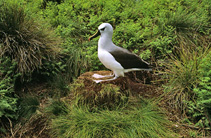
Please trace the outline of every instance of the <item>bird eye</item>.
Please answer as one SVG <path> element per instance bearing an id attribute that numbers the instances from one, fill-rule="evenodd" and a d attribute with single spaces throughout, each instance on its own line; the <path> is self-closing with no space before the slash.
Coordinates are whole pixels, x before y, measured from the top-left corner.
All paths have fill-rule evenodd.
<path id="1" fill-rule="evenodd" d="M 105 27 L 99 30 L 103 31 L 105 30 Z"/>

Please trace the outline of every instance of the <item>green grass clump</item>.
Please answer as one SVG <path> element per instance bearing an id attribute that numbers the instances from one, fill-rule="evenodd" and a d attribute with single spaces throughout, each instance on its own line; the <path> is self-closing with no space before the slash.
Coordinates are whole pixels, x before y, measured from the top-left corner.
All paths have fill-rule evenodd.
<path id="1" fill-rule="evenodd" d="M 205 48 L 200 47 L 196 49 L 194 48 L 187 48 L 181 47 L 178 51 L 177 55 L 175 56 L 171 56 L 171 57 L 165 65 L 166 69 L 165 70 L 166 78 L 168 81 L 166 85 L 165 84 L 165 89 L 166 93 L 170 99 L 170 104 L 174 107 L 180 110 L 184 113 L 187 113 L 187 107 L 188 107 L 187 103 L 190 101 L 195 101 L 197 97 L 195 93 L 194 94 L 193 89 L 197 87 L 200 82 L 201 73 L 202 67 L 201 65 L 206 64 L 202 62 L 205 56 L 206 57 L 210 50 L 209 47 Z"/>
<path id="2" fill-rule="evenodd" d="M 24 120 L 24 121 L 29 119 L 36 111 L 39 107 L 40 103 L 39 101 L 36 97 L 30 96 L 26 96 L 28 97 L 22 98 L 19 100 L 18 113 L 20 119 Z"/>
<path id="3" fill-rule="evenodd" d="M 8 2 L 4 1 L 0 3 L 0 40 L 0 57 L 9 57 L 17 62 L 17 70 L 23 75 L 27 73 L 31 73 L 37 68 L 41 67 L 43 60 L 48 60 L 56 55 L 55 54 L 59 52 L 58 51 L 57 47 L 59 43 L 59 39 L 54 35 L 53 31 L 44 25 L 42 27 L 40 22 L 39 24 L 34 18 L 30 16 L 24 11 L 24 7 L 16 2 L 6 1 Z"/>
<path id="4" fill-rule="evenodd" d="M 208 24 L 209 24 L 208 21 L 206 13 L 201 13 L 203 12 L 196 9 L 187 9 L 187 8 L 182 6 L 178 6 L 176 10 L 175 11 L 165 12 L 161 14 L 160 22 L 159 23 L 161 27 L 167 26 L 171 26 L 175 28 L 177 32 L 181 32 L 196 31 L 200 31 L 198 32 L 205 30 Z M 195 6 L 194 8 L 196 8 Z M 165 15 L 162 15 L 163 14 Z M 199 30 L 200 29 L 202 30 Z"/>
<path id="5" fill-rule="evenodd" d="M 52 120 L 52 131 L 53 135 L 57 137 L 74 138 L 79 138 L 83 137 L 90 138 L 96 137 L 103 138 L 139 138 L 154 137 L 152 138 L 161 137 L 173 137 L 171 133 L 168 128 L 168 122 L 163 115 L 154 104 L 146 104 L 141 101 L 141 107 L 132 107 L 129 109 L 120 109 L 111 111 L 109 110 L 105 110 L 94 112 L 90 112 L 88 107 L 80 107 L 72 105 L 67 106 L 68 110 L 68 113 L 63 115 L 58 116 Z"/>

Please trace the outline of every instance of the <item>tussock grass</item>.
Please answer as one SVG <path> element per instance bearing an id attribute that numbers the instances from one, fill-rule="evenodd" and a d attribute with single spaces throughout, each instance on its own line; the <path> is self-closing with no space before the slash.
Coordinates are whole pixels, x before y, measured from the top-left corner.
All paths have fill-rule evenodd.
<path id="1" fill-rule="evenodd" d="M 22 6 L 15 2 L 14 3 L 10 2 L 2 2 L 0 6 L 0 33 L 0 57 L 6 56 L 11 58 L 15 60 L 18 64 L 17 63 L 17 68 L 18 72 L 22 73 L 22 75 L 33 72 L 36 69 L 42 65 L 43 60 L 48 60 L 53 57 L 54 57 L 58 50 L 56 47 L 59 43 L 59 38 L 54 35 L 53 31 L 45 27 L 47 26 L 42 26 L 36 21 L 31 17 L 27 15 Z"/>
<path id="2" fill-rule="evenodd" d="M 179 48 L 179 50 L 182 46 L 184 49 L 189 49 L 189 47 L 196 47 L 194 48 L 206 46 L 204 47 L 206 47 L 210 45 L 210 38 L 208 34 L 209 34 L 210 30 L 210 24 L 209 17 L 206 13 L 201 10 L 203 9 L 198 9 L 195 5 L 191 8 L 184 7 L 179 5 L 176 9 L 171 11 L 167 12 L 160 13 L 160 17 L 158 21 L 158 25 L 161 30 L 161 34 L 169 36 L 174 38 L 172 42 L 171 42 L 169 46 L 174 47 L 170 50 L 174 53 L 175 48 Z M 168 28 L 173 28 L 172 30 L 168 30 Z"/>
<path id="3" fill-rule="evenodd" d="M 4 137 L 6 138 L 24 138 L 48 138 L 50 137 L 49 133 L 50 133 L 48 121 L 48 116 L 46 116 L 43 114 L 36 114 L 34 115 L 28 119 L 26 123 L 22 124 L 19 123 L 14 126 L 14 128 L 11 128 L 11 131 L 12 135 L 8 135 Z"/>
<path id="4" fill-rule="evenodd" d="M 60 115 L 64 115 L 68 113 L 67 104 L 66 106 L 65 102 L 58 100 L 53 100 L 50 105 L 45 108 L 46 113 L 49 113 L 56 116 Z"/>
<path id="5" fill-rule="evenodd" d="M 28 96 L 25 98 L 21 98 L 19 102 L 20 102 L 18 108 L 19 108 L 18 111 L 19 118 L 25 121 L 26 120 L 28 120 L 36 111 L 39 107 L 40 103 L 38 99 L 36 97 Z"/>
<path id="6" fill-rule="evenodd" d="M 66 62 L 68 72 L 67 74 L 69 78 L 73 78 L 72 79 L 77 77 L 82 73 L 86 71 L 88 66 L 89 66 L 88 63 L 88 59 L 87 59 L 85 54 L 83 53 L 83 49 L 79 48 L 76 48 L 72 47 L 68 52 L 67 54 L 70 55 L 70 56 L 67 61 L 67 64 Z M 77 44 L 76 47 L 79 47 Z"/>
<path id="7" fill-rule="evenodd" d="M 158 109 L 155 105 L 147 103 L 141 102 L 141 107 L 137 107 L 123 108 L 117 110 L 109 111 L 111 110 L 106 110 L 91 112 L 89 110 L 86 106 L 80 107 L 72 105 L 67 106 L 68 110 L 68 113 L 57 117 L 52 120 L 52 132 L 55 137 L 76 138 L 82 137 L 91 138 L 95 137 L 104 138 L 138 138 L 155 137 L 153 138 L 160 137 L 173 137 L 172 133 L 168 130 L 168 122 L 163 115 Z"/>
<path id="8" fill-rule="evenodd" d="M 199 79 L 200 75 L 199 69 L 202 59 L 209 53 L 210 49 L 209 47 L 203 47 L 205 48 L 200 47 L 196 49 L 194 48 L 196 47 L 190 48 L 191 47 L 188 48 L 180 47 L 176 56 L 172 55 L 168 62 L 164 64 L 166 68 L 164 72 L 166 76 L 165 76 L 168 81 L 165 85 L 165 89 L 166 93 L 169 97 L 171 106 L 181 110 L 184 113 L 186 113 L 187 106 L 187 102 L 191 100 L 192 101 L 194 101 L 195 95 L 193 91 L 194 87 L 195 89 L 199 83 Z"/>
<path id="9" fill-rule="evenodd" d="M 167 12 L 165 13 L 165 17 L 161 18 L 161 21 L 162 25 L 169 26 L 169 25 L 175 27 L 176 29 L 176 31 L 181 31 L 185 32 L 187 31 L 194 30 L 200 26 L 201 22 L 201 18 L 197 18 L 196 12 L 195 14 L 193 11 L 188 11 L 188 9 L 185 9 L 181 7 L 177 7 L 179 8 L 175 11 Z"/>

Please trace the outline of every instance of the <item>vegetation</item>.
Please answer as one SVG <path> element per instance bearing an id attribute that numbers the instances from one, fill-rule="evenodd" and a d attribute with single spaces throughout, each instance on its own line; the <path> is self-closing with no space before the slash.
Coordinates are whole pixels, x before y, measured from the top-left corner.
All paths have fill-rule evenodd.
<path id="1" fill-rule="evenodd" d="M 18 75 L 19 74 L 15 74 L 13 71 L 16 65 L 16 62 L 12 62 L 9 58 L 2 58 L 0 61 L 0 81 L 0 106 L 1 104 L 0 111 L 0 118 L 5 117 L 8 119 L 14 119 L 18 117 L 15 114 L 17 110 L 17 102 L 18 98 L 15 94 L 14 96 L 14 82 Z"/>
<path id="2" fill-rule="evenodd" d="M 77 81 L 73 83 L 70 88 L 71 90 L 71 94 L 73 94 L 73 98 L 72 99 L 76 101 L 77 105 L 79 106 L 83 105 L 89 107 L 90 109 L 94 108 L 98 108 L 98 110 L 103 109 L 110 109 L 110 110 L 123 106 L 128 101 L 129 93 L 128 91 L 121 91 L 119 87 L 111 84 L 107 84 L 100 86 L 95 85 L 97 84 L 90 84 L 95 87 L 93 90 L 87 90 L 86 87 L 88 87 L 84 85 L 84 82 L 79 82 Z M 98 91 L 96 91 L 96 89 L 101 89 Z"/>
<path id="3" fill-rule="evenodd" d="M 211 52 L 210 48 L 211 34 L 211 0 L 200 1 L 196 0 L 129 0 L 100 0 L 96 1 L 72 0 L 0 0 L 0 125 L 0 137 L 92 137 L 96 136 L 105 137 L 164 137 L 168 136 L 177 137 L 173 132 L 183 135 L 172 127 L 168 120 L 178 122 L 184 126 L 194 129 L 184 135 L 191 137 L 204 136 L 209 136 L 211 127 Z M 76 80 L 82 73 L 106 69 L 98 59 L 97 54 L 97 38 L 90 42 L 86 39 L 96 31 L 97 27 L 104 22 L 112 23 L 114 30 L 113 40 L 115 44 L 128 49 L 152 64 L 155 68 L 154 76 L 158 76 L 161 81 L 154 82 L 157 86 L 151 85 L 162 91 L 162 96 L 145 100 L 136 95 L 132 95 L 130 90 L 123 90 L 114 84 L 97 85 L 93 83 L 88 83 L 98 91 L 87 89 L 83 82 Z M 170 115 L 177 111 L 177 120 L 172 120 Z M 165 105 L 155 105 L 158 100 Z"/>
<path id="4" fill-rule="evenodd" d="M 90 109 L 85 106 L 80 107 L 76 106 L 67 106 L 66 112 L 62 115 L 58 116 L 53 119 L 52 126 L 55 131 L 54 134 L 57 137 L 85 137 L 89 138 L 94 137 L 104 137 L 108 138 L 115 137 L 122 137 L 120 138 L 129 137 L 138 137 L 142 138 L 149 137 L 173 137 L 173 134 L 165 127 L 169 125 L 168 122 L 158 110 L 157 110 L 155 105 L 148 103 L 140 102 L 139 100 L 139 105 L 143 105 L 140 107 L 131 107 L 129 106 L 125 109 L 121 108 L 114 110 L 105 110 L 94 112 L 89 112 Z"/>
<path id="5" fill-rule="evenodd" d="M 166 95 L 168 95 L 168 99 L 170 102 L 170 106 L 177 109 L 184 115 L 189 115 L 191 122 L 197 123 L 194 125 L 200 127 L 205 128 L 210 126 L 210 116 L 209 107 L 211 98 L 210 93 L 211 95 L 210 86 L 210 73 L 209 75 L 210 69 L 210 51 L 208 48 L 202 49 L 203 48 L 195 49 L 188 49 L 184 50 L 184 48 L 179 52 L 180 57 L 172 57 L 168 63 L 166 63 L 166 67 L 167 67 L 165 71 L 168 82 L 165 86 Z"/>
<path id="6" fill-rule="evenodd" d="M 169 82 L 166 85 L 166 91 L 171 93 L 173 102 L 172 105 L 185 110 L 186 108 L 186 101 L 189 101 L 195 99 L 194 93 L 193 89 L 197 87 L 197 86 L 200 82 L 201 65 L 206 64 L 209 66 L 209 62 L 204 63 L 203 61 L 208 57 L 210 53 L 207 51 L 207 47 L 206 49 L 198 48 L 200 49 L 191 48 L 187 49 L 181 48 L 181 49 L 178 54 L 180 56 L 172 56 L 168 63 L 165 64 L 166 68 L 165 73 L 167 78 Z"/>
<path id="7" fill-rule="evenodd" d="M 32 73 L 35 69 L 39 68 L 44 60 L 48 60 L 54 56 L 57 52 L 56 47 L 58 39 L 55 39 L 55 38 L 50 30 L 45 29 L 45 26 L 42 26 L 38 24 L 40 23 L 34 21 L 33 17 L 28 17 L 25 12 L 23 7 L 20 7 L 17 3 L 7 2 L 8 3 L 4 2 L 1 5 L 1 14 L 0 16 L 1 20 L 0 24 L 1 45 L 0 50 L 1 48 L 1 57 L 9 57 L 17 62 L 17 69 L 23 76 L 27 73 Z"/>
<path id="8" fill-rule="evenodd" d="M 198 79 L 199 79 L 199 83 L 197 87 L 193 89 L 193 91 L 196 96 L 196 100 L 195 102 L 191 101 L 187 102 L 189 103 L 189 112 L 193 117 L 193 121 L 197 122 L 197 124 L 195 125 L 202 127 L 209 127 L 211 124 L 211 118 L 210 107 L 211 103 L 210 99 L 211 95 L 211 89 L 210 84 L 211 86 L 210 80 L 210 76 L 211 56 L 211 52 L 209 52 L 206 57 L 203 58 L 200 65 L 199 66 L 199 73 L 200 75 Z"/>

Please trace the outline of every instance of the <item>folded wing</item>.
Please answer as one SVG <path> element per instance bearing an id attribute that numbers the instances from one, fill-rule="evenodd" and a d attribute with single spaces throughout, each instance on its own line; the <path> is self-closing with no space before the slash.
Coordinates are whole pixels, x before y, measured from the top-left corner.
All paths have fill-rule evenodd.
<path id="1" fill-rule="evenodd" d="M 114 50 L 108 52 L 111 54 L 112 54 L 112 55 L 115 59 L 117 61 L 121 64 L 124 69 L 140 68 L 141 69 L 150 69 L 149 63 L 146 62 L 136 55 L 132 53 L 127 50 L 120 47 L 118 47 Z"/>

